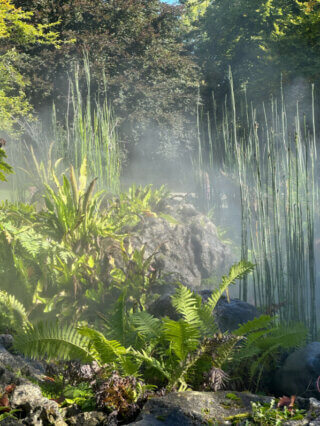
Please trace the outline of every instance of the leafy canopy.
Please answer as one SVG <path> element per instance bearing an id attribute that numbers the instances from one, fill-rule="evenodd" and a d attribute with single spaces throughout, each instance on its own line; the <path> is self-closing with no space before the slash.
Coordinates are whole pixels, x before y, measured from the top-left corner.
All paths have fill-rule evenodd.
<path id="1" fill-rule="evenodd" d="M 37 43 L 40 44 L 52 44 L 58 47 L 59 43 L 58 34 L 50 29 L 54 24 L 43 24 L 34 25 L 29 22 L 33 13 L 24 11 L 20 8 L 16 8 L 10 0 L 0 0 L 0 40 L 1 44 L 0 51 L 0 130 L 10 132 L 20 116 L 25 116 L 29 114 L 31 107 L 25 96 L 26 81 L 22 74 L 18 71 L 17 67 L 20 57 L 18 51 L 21 46 Z"/>

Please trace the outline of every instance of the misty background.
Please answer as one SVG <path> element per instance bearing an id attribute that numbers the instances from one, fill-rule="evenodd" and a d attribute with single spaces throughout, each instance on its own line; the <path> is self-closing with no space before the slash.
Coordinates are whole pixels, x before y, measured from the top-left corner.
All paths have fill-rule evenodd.
<path id="1" fill-rule="evenodd" d="M 10 89 L 22 92 L 31 109 L 13 123 L 13 133 L 2 128 L 0 135 L 10 141 L 6 149 L 17 174 L 5 188 L 16 198 L 30 200 L 36 192 L 37 181 L 30 183 L 25 176 L 30 150 L 46 165 L 49 152 L 55 161 L 62 156 L 65 168 L 80 154 L 92 155 L 92 164 L 97 165 L 99 155 L 104 158 L 101 164 L 119 176 L 123 189 L 132 184 L 167 184 L 172 191 L 195 193 L 197 206 L 209 215 L 217 226 L 221 237 L 231 248 L 230 265 L 235 258 L 249 259 L 258 265 L 252 281 L 242 283 L 239 294 L 241 298 L 265 306 L 288 304 L 290 308 L 281 314 L 287 319 L 298 317 L 313 325 L 317 322 L 315 313 L 319 300 L 319 275 L 316 268 L 319 251 L 318 135 L 319 99 L 319 35 L 320 1 L 297 2 L 285 0 L 249 2 L 244 0 L 186 0 L 167 2 L 156 0 L 42 1 L 15 0 L 15 5 L 33 13 L 29 20 L 34 24 L 53 24 L 61 41 L 59 48 L 43 43 L 28 44 L 12 41 L 1 48 L 2 54 L 13 49 L 19 54 L 14 60 L 15 69 L 22 75 L 24 84 L 19 81 Z M 95 165 L 90 172 L 111 192 L 115 189 Z M 98 110 L 107 126 L 98 129 L 93 124 Z M 108 108 L 111 116 L 103 116 Z M 74 167 L 79 170 L 80 161 Z"/>

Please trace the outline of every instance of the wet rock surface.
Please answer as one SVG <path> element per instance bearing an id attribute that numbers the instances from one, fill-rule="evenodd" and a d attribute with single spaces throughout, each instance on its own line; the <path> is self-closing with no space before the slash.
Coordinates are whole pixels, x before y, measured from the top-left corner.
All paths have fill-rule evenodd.
<path id="1" fill-rule="evenodd" d="M 308 397 L 313 396 L 319 396 L 316 383 L 317 380 L 320 375 L 320 342 L 311 342 L 305 347 L 297 350 L 288 356 L 283 365 L 277 372 L 275 376 L 275 385 L 276 389 L 279 393 L 301 395 Z"/>
<path id="2" fill-rule="evenodd" d="M 27 383 L 16 387 L 10 400 L 11 408 L 20 410 L 19 416 L 21 416 L 23 424 L 40 426 L 45 425 L 51 425 L 64 426 L 66 424 L 59 410 L 59 405 L 53 401 L 43 397 L 40 388 L 36 385 L 29 383 Z"/>
<path id="3" fill-rule="evenodd" d="M 220 391 L 218 392 L 184 392 L 165 395 L 167 396 L 149 399 L 142 411 L 138 419 L 132 424 L 138 426 L 147 426 L 151 425 L 158 426 L 162 425 L 171 426 L 181 425 L 185 426 L 206 425 L 229 425 L 236 421 L 238 425 L 245 425 L 252 424 L 247 419 L 251 411 L 251 402 L 258 402 L 261 404 L 270 404 L 272 400 L 271 397 L 256 395 L 245 392 L 234 392 Z M 303 399 L 302 398 L 297 401 L 299 408 L 306 407 L 308 412 L 305 419 L 297 421 L 291 420 L 281 423 L 284 425 L 320 425 L 320 420 L 319 401 Z"/>
<path id="4" fill-rule="evenodd" d="M 39 379 L 44 373 L 44 368 L 42 364 L 34 361 L 27 360 L 23 357 L 18 355 L 14 355 L 10 352 L 3 346 L 0 344 L 0 384 L 7 384 L 14 379 L 18 376 L 30 377 L 34 379 Z M 9 335 L 0 335 L 0 342 L 3 337 Z M 12 343 L 12 336 L 11 341 Z"/>

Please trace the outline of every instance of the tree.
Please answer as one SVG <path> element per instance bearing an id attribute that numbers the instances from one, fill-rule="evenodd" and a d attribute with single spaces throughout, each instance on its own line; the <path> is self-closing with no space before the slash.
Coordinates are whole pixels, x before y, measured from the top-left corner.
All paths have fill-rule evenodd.
<path id="1" fill-rule="evenodd" d="M 58 34 L 50 30 L 51 25 L 43 25 L 39 24 L 35 26 L 28 22 L 31 18 L 32 14 L 14 6 L 10 0 L 0 0 L 0 40 L 2 41 L 0 49 L 0 130 L 9 132 L 11 131 L 19 116 L 26 116 L 30 111 L 31 107 L 26 98 L 25 90 L 26 88 L 26 83 L 24 78 L 18 70 L 16 66 L 20 58 L 17 48 L 22 45 L 28 45 L 36 42 L 40 44 L 58 44 Z"/>
<path id="2" fill-rule="evenodd" d="M 105 75 L 108 87 L 107 94 L 119 121 L 119 131 L 121 139 L 126 145 L 130 155 L 144 156 L 150 160 L 159 154 L 177 158 L 190 142 L 190 134 L 193 130 L 188 120 L 195 112 L 198 72 L 192 56 L 184 45 L 183 24 L 181 20 L 181 8 L 177 6 L 170 6 L 157 0 L 76 0 L 72 1 L 60 0 L 53 2 L 49 0 L 16 0 L 15 4 L 33 11 L 33 23 L 44 22 L 49 23 L 59 21 L 57 28 L 63 40 L 74 37 L 77 43 L 64 45 L 58 51 L 48 46 L 32 46 L 24 49 L 29 77 L 34 84 L 27 89 L 37 110 L 44 110 L 54 101 L 62 118 L 66 110 L 68 89 L 67 73 L 71 70 L 74 62 L 82 60 L 83 48 L 89 53 L 93 78 L 92 83 L 92 96 L 103 86 L 103 75 Z"/>
<path id="3" fill-rule="evenodd" d="M 0 148 L 0 181 L 6 181 L 6 174 L 11 174 L 13 171 L 11 166 L 6 163 L 5 158 L 6 160 L 6 155 L 4 150 Z"/>
<path id="4" fill-rule="evenodd" d="M 291 80 L 299 76 L 305 78 L 310 82 L 319 82 L 320 76 L 320 0 L 314 0 L 302 2 L 296 0 L 292 9 L 287 14 L 280 16 L 275 25 L 275 29 L 272 35 L 271 46 L 277 54 L 277 61 L 287 80 Z"/>
<path id="5" fill-rule="evenodd" d="M 203 16 L 198 23 L 199 31 L 202 35 L 199 39 L 196 51 L 200 59 L 201 65 L 204 71 L 209 98 L 213 89 L 222 101 L 228 89 L 228 69 L 230 65 L 237 87 L 244 85 L 254 88 L 255 95 L 261 95 L 261 88 L 265 89 L 265 83 L 270 76 L 274 82 L 274 52 L 270 47 L 270 40 L 275 29 L 274 25 L 284 11 L 282 1 L 274 2 L 267 0 L 260 0 L 253 2 L 249 0 L 215 0 L 210 3 Z M 280 73 L 277 81 L 280 81 Z"/>

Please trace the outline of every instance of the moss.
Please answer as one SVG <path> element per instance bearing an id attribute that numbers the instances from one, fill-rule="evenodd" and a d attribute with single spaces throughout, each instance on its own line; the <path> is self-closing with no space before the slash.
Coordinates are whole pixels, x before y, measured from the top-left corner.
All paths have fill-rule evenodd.
<path id="1" fill-rule="evenodd" d="M 157 415 L 159 416 L 156 416 L 156 419 L 160 421 L 164 421 L 162 422 L 166 421 L 166 417 L 161 415 Z"/>
<path id="2" fill-rule="evenodd" d="M 231 401 L 241 402 L 241 398 L 236 395 L 237 394 L 231 393 L 227 393 L 225 397 L 228 399 L 233 400 Z"/>
<path id="3" fill-rule="evenodd" d="M 240 413 L 235 415 L 229 416 L 224 418 L 225 421 L 233 421 L 246 419 L 251 417 L 251 414 L 248 412 L 244 412 L 246 413 Z"/>

